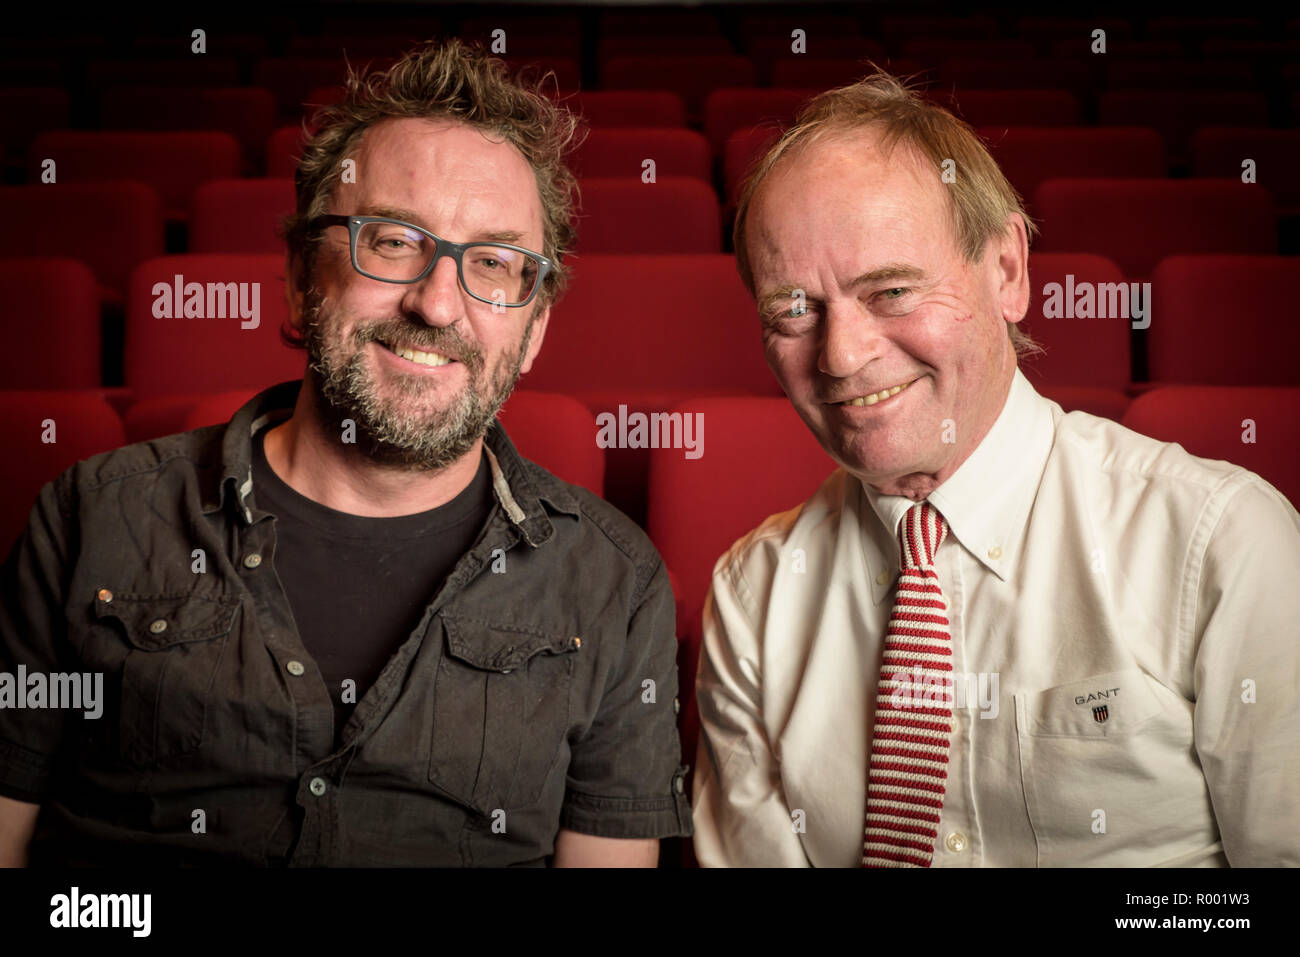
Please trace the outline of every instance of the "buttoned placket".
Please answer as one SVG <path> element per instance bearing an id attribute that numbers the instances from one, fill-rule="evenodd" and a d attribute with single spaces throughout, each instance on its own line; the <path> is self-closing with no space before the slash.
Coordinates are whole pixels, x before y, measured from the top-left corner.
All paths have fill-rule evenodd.
<path id="1" fill-rule="evenodd" d="M 954 675 L 962 681 L 963 707 L 954 709 L 953 734 L 951 740 L 945 801 L 941 816 L 933 866 L 977 867 L 982 865 L 982 847 L 972 779 L 974 722 L 979 720 L 978 699 L 971 701 L 967 692 L 978 691 L 978 675 L 971 681 L 967 676 L 971 670 L 965 624 L 966 588 L 965 572 L 966 554 L 961 544 L 951 534 L 936 554 L 936 568 L 947 603 Z"/>
<path id="2" fill-rule="evenodd" d="M 523 540 L 535 547 L 550 537 L 538 533 L 516 501 L 495 455 L 484 446 L 493 474 L 493 488 L 498 501 L 477 544 L 462 556 L 426 608 L 419 623 L 360 700 L 343 731 L 341 746 L 334 750 L 333 703 L 318 667 L 310 656 L 298 632 L 284 588 L 274 567 L 276 516 L 254 507 L 251 472 L 239 492 L 239 511 L 244 527 L 237 536 L 239 552 L 233 559 L 257 611 L 257 622 L 272 622 L 262 637 L 280 672 L 294 709 L 293 772 L 298 775 L 296 799 L 304 814 L 288 865 L 296 867 L 329 865 L 339 826 L 337 800 L 348 764 L 365 738 L 372 732 L 376 716 L 386 714 L 411 660 L 422 646 L 436 615 L 486 567 L 497 548 L 507 553 Z"/>

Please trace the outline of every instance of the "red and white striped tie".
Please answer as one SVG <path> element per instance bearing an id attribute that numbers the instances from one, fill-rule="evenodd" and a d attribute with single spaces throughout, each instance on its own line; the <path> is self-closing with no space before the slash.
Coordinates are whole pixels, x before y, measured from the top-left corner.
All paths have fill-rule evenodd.
<path id="1" fill-rule="evenodd" d="M 865 832 L 862 863 L 864 867 L 930 867 L 945 793 L 954 696 L 948 609 L 934 566 L 934 557 L 949 528 L 937 509 L 925 501 L 910 508 L 899 529 L 902 569 L 884 643 L 868 776 Z"/>

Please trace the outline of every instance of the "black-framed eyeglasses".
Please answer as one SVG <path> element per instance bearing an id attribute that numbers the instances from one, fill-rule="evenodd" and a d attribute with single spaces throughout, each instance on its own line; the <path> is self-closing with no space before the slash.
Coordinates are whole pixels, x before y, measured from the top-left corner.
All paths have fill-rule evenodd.
<path id="1" fill-rule="evenodd" d="M 533 251 L 511 244 L 492 242 L 457 243 L 445 240 L 418 226 L 396 219 L 368 216 L 322 215 L 311 220 L 309 226 L 315 232 L 330 226 L 345 226 L 349 231 L 351 261 L 354 269 L 363 276 L 390 283 L 409 284 L 423 280 L 443 256 L 450 256 L 455 260 L 461 287 L 473 298 L 489 304 L 510 307 L 521 307 L 531 302 L 554 267 L 552 260 Z"/>

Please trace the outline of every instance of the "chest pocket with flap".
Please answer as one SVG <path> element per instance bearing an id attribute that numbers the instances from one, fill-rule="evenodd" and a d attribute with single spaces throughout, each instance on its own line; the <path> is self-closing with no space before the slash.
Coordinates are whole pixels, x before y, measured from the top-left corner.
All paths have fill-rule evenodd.
<path id="1" fill-rule="evenodd" d="M 95 602 L 95 615 L 103 623 L 111 625 L 128 645 L 122 663 L 117 748 L 119 759 L 134 767 L 151 767 L 167 759 L 195 751 L 202 744 L 215 678 L 240 603 L 236 598 L 114 593 L 111 602 Z"/>
<path id="2" fill-rule="evenodd" d="M 444 614 L 445 642 L 436 680 L 429 779 L 442 790 L 485 815 L 503 808 L 527 806 L 538 800 L 552 773 L 570 720 L 570 692 L 580 641 L 569 635 Z"/>

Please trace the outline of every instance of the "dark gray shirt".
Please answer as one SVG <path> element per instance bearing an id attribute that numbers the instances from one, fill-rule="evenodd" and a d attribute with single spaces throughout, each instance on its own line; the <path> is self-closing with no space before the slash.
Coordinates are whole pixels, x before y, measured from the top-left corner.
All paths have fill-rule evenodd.
<path id="1" fill-rule="evenodd" d="M 335 747 L 331 695 L 299 636 L 274 567 L 274 515 L 257 507 L 251 472 L 251 435 L 289 416 L 301 383 L 287 382 L 260 393 L 225 424 L 129 446 L 80 462 L 44 488 L 0 576 L 0 673 L 52 676 L 46 707 L 0 707 L 0 793 L 44 805 L 32 851 L 33 864 L 476 865 L 543 864 L 560 828 L 617 839 L 691 835 L 678 735 L 673 598 L 664 565 L 643 532 L 606 502 L 522 459 L 497 423 L 485 437 L 496 502 L 479 538 L 430 597 L 420 621 L 358 703 Z M 103 714 L 95 720 L 70 706 L 71 675 L 103 675 Z"/>

